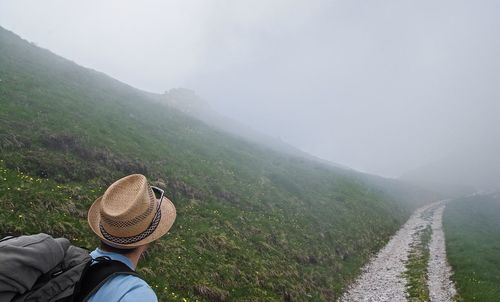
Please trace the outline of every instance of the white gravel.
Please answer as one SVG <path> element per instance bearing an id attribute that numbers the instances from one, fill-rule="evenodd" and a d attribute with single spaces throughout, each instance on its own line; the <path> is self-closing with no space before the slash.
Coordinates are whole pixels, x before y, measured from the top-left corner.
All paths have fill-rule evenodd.
<path id="1" fill-rule="evenodd" d="M 454 287 L 451 291 L 447 288 L 449 280 L 450 271 L 446 261 L 446 253 L 444 249 L 444 235 L 442 231 L 442 213 L 444 206 L 440 201 L 418 209 L 380 252 L 363 268 L 360 276 L 341 298 L 341 302 L 381 302 L 385 301 L 396 302 L 407 302 L 406 281 L 404 277 L 405 267 L 412 242 L 417 241 L 415 234 L 432 222 L 432 227 L 436 229 L 437 237 L 433 234 L 430 245 L 432 250 L 430 256 L 432 260 L 428 265 L 433 267 L 429 272 L 429 288 L 432 292 L 429 296 L 434 297 L 432 301 L 447 302 L 446 297 L 453 297 L 447 293 L 454 293 Z M 433 215 L 431 219 L 421 217 L 425 211 L 426 216 Z M 432 215 L 432 211 L 438 214 Z M 439 292 L 435 289 L 439 287 Z"/>
<path id="2" fill-rule="evenodd" d="M 445 238 L 442 226 L 442 219 L 444 208 L 444 204 L 435 211 L 432 226 L 432 238 L 429 247 L 430 257 L 428 265 L 428 284 L 430 300 L 432 302 L 449 302 L 453 301 L 456 294 L 456 290 L 454 284 L 451 280 L 451 268 L 447 261 L 445 246 Z"/>

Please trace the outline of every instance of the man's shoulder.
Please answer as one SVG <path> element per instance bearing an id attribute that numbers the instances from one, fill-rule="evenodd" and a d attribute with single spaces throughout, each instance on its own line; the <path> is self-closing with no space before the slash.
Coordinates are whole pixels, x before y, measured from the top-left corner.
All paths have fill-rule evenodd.
<path id="1" fill-rule="evenodd" d="M 149 285 L 142 279 L 136 276 L 128 275 L 123 275 L 124 282 L 129 289 L 121 298 L 120 302 L 139 301 L 149 302 L 149 301 L 153 302 L 157 302 L 157 297 L 155 293 Z M 121 277 L 119 275 L 113 278 Z"/>
<path id="2" fill-rule="evenodd" d="M 119 302 L 134 302 L 139 301 L 150 302 L 157 302 L 157 297 L 155 293 L 149 285 L 142 279 L 135 276 L 126 276 L 130 279 L 134 279 L 134 285 L 122 298 Z"/>
<path id="3" fill-rule="evenodd" d="M 106 301 L 115 302 L 113 301 L 125 302 L 134 301 L 157 302 L 157 298 L 156 295 L 150 286 L 142 279 L 136 276 L 123 274 L 112 277 L 89 299 L 89 302 Z"/>

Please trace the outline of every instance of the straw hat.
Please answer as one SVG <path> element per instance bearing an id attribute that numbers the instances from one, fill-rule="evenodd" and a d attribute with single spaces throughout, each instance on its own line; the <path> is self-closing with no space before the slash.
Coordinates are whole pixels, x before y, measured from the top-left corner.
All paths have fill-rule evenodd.
<path id="1" fill-rule="evenodd" d="M 91 206 L 88 213 L 88 222 L 94 233 L 103 241 L 107 244 L 114 247 L 125 249 L 137 247 L 151 242 L 161 237 L 170 229 L 174 222 L 176 217 L 176 210 L 173 204 L 167 197 L 163 196 L 162 201 L 156 198 L 152 189 L 149 185 L 145 176 L 140 174 L 133 174 L 120 179 L 115 182 L 105 191 L 104 195 L 98 198 Z"/>

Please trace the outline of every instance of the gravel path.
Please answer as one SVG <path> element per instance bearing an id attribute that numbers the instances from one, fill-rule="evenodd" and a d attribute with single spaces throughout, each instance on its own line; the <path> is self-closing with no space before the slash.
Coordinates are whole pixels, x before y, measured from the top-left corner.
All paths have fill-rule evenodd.
<path id="1" fill-rule="evenodd" d="M 434 217 L 432 225 L 432 238 L 429 247 L 430 257 L 428 265 L 428 284 L 430 299 L 431 302 L 452 302 L 456 292 L 454 284 L 451 280 L 451 268 L 447 262 L 445 246 L 445 239 L 442 224 L 442 219 L 444 208 L 444 204 L 434 211 Z"/>
<path id="2" fill-rule="evenodd" d="M 396 302 L 407 302 L 406 281 L 403 274 L 406 269 L 406 262 L 408 258 L 408 254 L 411 249 L 411 244 L 416 238 L 415 233 L 432 223 L 433 230 L 436 229 L 437 236 L 433 235 L 431 241 L 431 254 L 432 260 L 428 265 L 434 267 L 429 271 L 433 276 L 429 276 L 429 288 L 432 292 L 431 297 L 437 301 L 443 302 L 452 301 L 441 297 L 447 297 L 449 282 L 450 270 L 446 263 L 446 254 L 444 248 L 444 237 L 441 224 L 442 213 L 444 206 L 442 202 L 437 202 L 418 209 L 398 232 L 394 235 L 386 246 L 363 268 L 360 276 L 342 297 L 341 302 L 381 302 L 385 301 Z"/>

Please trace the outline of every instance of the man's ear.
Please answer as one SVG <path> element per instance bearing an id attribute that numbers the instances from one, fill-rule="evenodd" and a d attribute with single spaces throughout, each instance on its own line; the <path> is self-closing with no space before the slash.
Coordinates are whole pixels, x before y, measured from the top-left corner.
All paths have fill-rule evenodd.
<path id="1" fill-rule="evenodd" d="M 150 244 L 148 244 L 150 243 L 146 244 L 140 247 L 139 248 L 141 252 L 140 257 L 140 259 L 144 259 L 147 256 Z"/>

